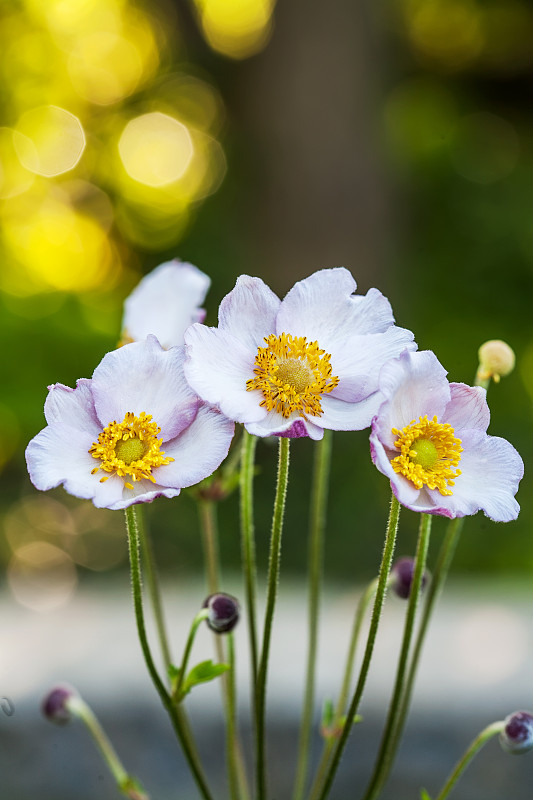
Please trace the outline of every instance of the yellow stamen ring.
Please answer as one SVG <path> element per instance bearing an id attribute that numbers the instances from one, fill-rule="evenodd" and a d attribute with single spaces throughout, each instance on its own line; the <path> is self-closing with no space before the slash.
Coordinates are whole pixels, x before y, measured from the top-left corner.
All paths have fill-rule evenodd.
<path id="1" fill-rule="evenodd" d="M 157 438 L 161 431 L 150 415 L 142 411 L 139 417 L 128 411 L 120 424 L 114 421 L 105 427 L 88 451 L 94 458 L 102 462 L 92 470 L 90 474 L 96 474 L 100 469 L 109 474 L 101 478 L 99 482 L 105 482 L 113 474 L 123 477 L 130 476 L 133 482 L 145 479 L 155 482 L 155 478 L 151 473 L 153 468 L 169 464 L 175 459 L 165 455 L 161 448 L 163 440 Z M 126 488 L 133 489 L 133 483 L 128 480 L 125 484 Z"/>
<path id="2" fill-rule="evenodd" d="M 265 338 L 266 347 L 259 347 L 254 365 L 254 377 L 246 382 L 247 391 L 260 390 L 263 396 L 260 405 L 270 411 L 274 410 L 287 419 L 295 410 L 301 415 L 319 416 L 323 413 L 320 398 L 323 394 L 331 392 L 339 383 L 339 378 L 331 375 L 332 370 L 330 362 L 331 356 L 319 347 L 317 342 L 307 343 L 306 337 L 294 337 L 283 332 L 279 337 L 272 334 Z"/>
<path id="3" fill-rule="evenodd" d="M 392 433 L 399 438 L 393 443 L 402 453 L 391 461 L 394 471 L 405 476 L 420 490 L 425 485 L 430 489 L 438 489 L 441 495 L 453 495 L 449 486 L 454 486 L 456 478 L 462 473 L 457 467 L 463 450 L 460 439 L 454 436 L 454 428 L 447 423 L 439 423 L 435 415 L 431 421 L 427 416 L 419 417 L 419 422 L 412 420 L 410 424 L 402 429 L 392 428 Z"/>

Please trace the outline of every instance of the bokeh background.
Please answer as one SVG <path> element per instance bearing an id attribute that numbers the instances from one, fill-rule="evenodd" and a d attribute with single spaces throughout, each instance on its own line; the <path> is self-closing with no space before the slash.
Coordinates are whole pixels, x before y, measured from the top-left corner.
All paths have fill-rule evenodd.
<path id="1" fill-rule="evenodd" d="M 434 349 L 453 380 L 472 382 L 480 342 L 503 337 L 516 349 L 518 369 L 490 393 L 492 433 L 505 436 L 530 460 L 533 386 L 532 290 L 533 286 L 532 7 L 521 0 L 399 0 L 383 4 L 342 2 L 273 4 L 272 0 L 160 0 L 148 3 L 119 0 L 6 0 L 1 6 L 1 101 L 0 156 L 2 392 L 0 396 L 1 556 L 13 589 L 35 569 L 41 577 L 53 563 L 71 577 L 66 585 L 126 563 L 125 543 L 116 516 L 57 492 L 39 496 L 28 483 L 23 456 L 25 444 L 44 424 L 42 409 L 47 384 L 90 376 L 103 354 L 118 343 L 123 300 L 144 273 L 174 256 L 194 263 L 212 277 L 207 321 L 215 325 L 218 303 L 242 272 L 263 277 L 282 297 L 295 281 L 324 266 L 350 267 L 362 292 L 375 285 L 390 298 L 399 324 L 414 330 L 420 349 Z M 328 574 L 338 578 L 367 578 L 376 568 L 389 488 L 370 463 L 366 432 L 336 436 L 327 553 Z M 481 514 L 469 522 L 455 564 L 463 572 L 531 572 L 533 565 L 532 509 L 527 474 L 520 493 L 521 519 L 505 527 L 491 523 Z M 184 496 L 177 504 L 160 503 L 150 513 L 164 562 L 177 561 L 184 574 L 201 565 L 195 503 Z M 301 441 L 293 449 L 293 468 L 284 569 L 303 572 L 311 442 Z M 259 547 L 267 543 L 275 452 L 267 443 L 259 447 Z M 238 563 L 236 498 L 222 507 L 222 554 L 230 566 Z M 414 535 L 415 515 L 403 514 L 407 538 Z"/>
<path id="2" fill-rule="evenodd" d="M 68 497 L 61 489 L 41 496 L 29 483 L 24 460 L 25 443 L 45 424 L 42 410 L 47 384 L 89 377 L 105 352 L 118 344 L 123 300 L 145 272 L 173 257 L 191 262 L 210 275 L 212 284 L 206 303 L 208 323 L 216 324 L 217 306 L 242 272 L 262 277 L 281 296 L 299 279 L 324 266 L 350 267 L 362 292 L 375 285 L 390 298 L 398 324 L 414 330 L 420 349 L 433 349 L 454 380 L 472 382 L 477 365 L 477 347 L 488 338 L 505 338 L 517 352 L 517 369 L 490 392 L 491 433 L 508 438 L 523 455 L 527 471 L 518 497 L 523 509 L 517 522 L 499 526 L 479 514 L 467 523 L 454 565 L 456 575 L 530 577 L 533 567 L 533 503 L 528 465 L 532 462 L 533 340 L 531 305 L 533 292 L 533 7 L 525 0 L 352 0 L 279 2 L 259 0 L 0 0 L 0 323 L 2 376 L 0 398 L 0 558 L 5 589 L 28 610 L 48 611 L 67 603 L 80 585 L 107 581 L 110 571 L 128 568 L 121 516 Z M 325 568 L 330 582 L 363 582 L 373 577 L 379 560 L 389 494 L 388 483 L 370 463 L 367 431 L 335 436 Z M 177 502 L 160 502 L 147 510 L 160 561 L 177 582 L 201 570 L 202 557 L 195 500 L 184 494 Z M 307 512 L 312 442 L 295 441 L 283 558 L 284 575 L 298 577 L 305 571 Z M 266 557 L 276 455 L 271 442 L 258 447 L 257 524 L 259 558 Z M 237 569 L 239 558 L 237 497 L 221 503 L 221 554 L 226 569 Z M 400 549 L 408 554 L 414 547 L 417 519 L 403 512 Z M 436 519 L 436 547 L 444 528 Z"/>

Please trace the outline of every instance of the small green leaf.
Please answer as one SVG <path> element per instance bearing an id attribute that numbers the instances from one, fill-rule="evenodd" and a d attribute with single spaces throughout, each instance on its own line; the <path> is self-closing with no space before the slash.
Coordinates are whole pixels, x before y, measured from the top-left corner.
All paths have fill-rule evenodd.
<path id="1" fill-rule="evenodd" d="M 206 660 L 193 667 L 185 679 L 184 684 L 180 692 L 180 700 L 195 686 L 201 683 L 208 682 L 218 677 L 230 669 L 229 664 L 215 664 L 210 660 Z"/>
<path id="2" fill-rule="evenodd" d="M 332 725 L 334 718 L 334 708 L 333 703 L 331 699 L 326 699 L 323 704 L 322 717 L 322 725 L 324 728 L 328 728 Z"/>
<path id="3" fill-rule="evenodd" d="M 421 793 L 420 800 L 432 800 L 430 796 L 425 789 L 421 789 Z"/>

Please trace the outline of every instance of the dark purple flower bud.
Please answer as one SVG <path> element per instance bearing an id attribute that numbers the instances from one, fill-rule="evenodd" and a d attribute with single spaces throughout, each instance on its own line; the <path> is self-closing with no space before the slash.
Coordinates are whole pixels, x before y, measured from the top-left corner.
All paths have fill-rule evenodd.
<path id="1" fill-rule="evenodd" d="M 217 593 L 208 596 L 204 602 L 203 607 L 208 609 L 209 615 L 206 620 L 209 627 L 216 633 L 225 633 L 229 632 L 234 628 L 238 621 L 240 612 L 240 607 L 236 598 L 230 595 L 222 593 Z"/>
<path id="2" fill-rule="evenodd" d="M 503 749 L 507 752 L 513 754 L 521 754 L 533 748 L 533 716 L 530 712 L 524 711 L 517 711 L 510 715 L 504 720 L 505 724 L 505 728 L 500 735 L 500 742 Z"/>
<path id="3" fill-rule="evenodd" d="M 71 712 L 68 706 L 68 699 L 78 696 L 76 690 L 67 685 L 62 685 L 54 688 L 44 698 L 42 704 L 42 711 L 45 717 L 56 724 L 65 724 L 71 720 Z"/>
<path id="4" fill-rule="evenodd" d="M 395 592 L 398 597 L 405 599 L 409 597 L 414 574 L 415 564 L 415 560 L 410 557 L 403 557 L 396 560 L 391 570 L 390 577 L 390 589 Z M 422 591 L 427 583 L 428 575 L 427 571 L 424 571 L 421 587 Z"/>

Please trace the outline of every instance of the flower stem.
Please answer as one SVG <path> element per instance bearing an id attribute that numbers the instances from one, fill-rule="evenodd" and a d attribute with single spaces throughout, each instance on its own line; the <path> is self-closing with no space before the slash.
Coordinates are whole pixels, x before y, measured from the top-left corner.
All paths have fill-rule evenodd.
<path id="1" fill-rule="evenodd" d="M 281 541 L 289 467 L 290 439 L 285 437 L 279 437 L 279 453 L 277 483 L 272 522 L 269 567 L 267 583 L 267 594 L 262 647 L 257 676 L 256 693 L 256 736 L 257 800 L 266 800 L 266 766 L 265 752 L 266 748 L 265 733 L 266 687 L 268 663 L 273 619 L 277 594 L 279 576 L 281 549 Z"/>
<path id="2" fill-rule="evenodd" d="M 257 583 L 254 530 L 253 499 L 254 461 L 257 438 L 243 431 L 240 484 L 240 506 L 242 549 L 242 553 L 245 577 L 248 612 L 248 623 L 251 658 L 251 665 L 254 687 L 257 678 L 258 660 L 258 655 L 256 625 L 256 601 Z"/>
<path id="3" fill-rule="evenodd" d="M 140 505 L 137 511 L 137 519 L 139 538 L 146 575 L 147 583 L 153 611 L 155 619 L 158 636 L 165 669 L 167 673 L 172 660 L 166 632 L 158 575 L 151 538 L 148 532 L 145 520 L 144 509 Z"/>
<path id="4" fill-rule="evenodd" d="M 375 578 L 370 583 L 358 603 L 353 625 L 342 686 L 335 709 L 334 718 L 334 725 L 340 725 L 345 710 L 350 688 L 357 645 L 364 617 L 370 603 L 375 596 L 379 580 Z M 317 768 L 315 783 L 318 787 L 322 783 L 336 739 L 332 736 L 327 739 L 324 745 L 321 759 Z"/>
<path id="5" fill-rule="evenodd" d="M 234 652 L 233 638 L 228 637 L 228 657 L 225 656 L 223 637 L 213 632 L 216 656 L 219 663 L 226 663 L 227 659 L 233 660 L 230 671 L 221 675 L 221 683 L 226 719 L 228 776 L 230 787 L 230 797 L 235 800 L 241 796 L 248 798 L 249 794 L 242 750 L 236 726 L 234 661 Z M 207 574 L 208 594 L 214 594 L 219 591 L 220 577 L 218 538 L 217 509 L 216 503 L 211 500 L 199 499 L 198 504 L 202 535 L 203 548 Z M 240 785 L 240 795 L 238 789 Z"/>
<path id="6" fill-rule="evenodd" d="M 178 702 L 181 700 L 180 694 L 186 677 L 186 672 L 190 655 L 198 627 L 208 617 L 209 613 L 207 608 L 203 608 L 194 618 L 190 629 L 185 648 L 183 653 L 182 660 L 179 670 L 179 674 L 175 689 L 174 690 L 174 695 Z"/>
<path id="7" fill-rule="evenodd" d="M 126 523 L 127 527 L 132 587 L 135 615 L 139 639 L 147 668 L 152 681 L 169 716 L 200 793 L 205 800 L 213 800 L 204 775 L 196 749 L 191 737 L 183 711 L 175 705 L 160 677 L 154 663 L 147 637 L 144 616 L 142 593 L 142 581 L 140 559 L 140 545 L 137 507 L 133 505 L 125 509 Z"/>
<path id="8" fill-rule="evenodd" d="M 454 769 L 440 793 L 435 800 L 445 800 L 448 796 L 453 787 L 464 771 L 477 753 L 484 745 L 488 741 L 496 735 L 502 732 L 505 727 L 505 721 L 498 721 L 491 724 L 481 731 L 477 737 L 472 742 L 462 757 L 457 763 Z"/>
<path id="9" fill-rule="evenodd" d="M 390 749 L 390 758 L 392 763 L 398 748 L 410 703 L 422 649 L 429 624 L 434 608 L 447 576 L 464 522 L 464 518 L 456 518 L 449 523 L 446 535 L 442 544 L 430 584 L 427 592 L 420 622 L 410 662 L 397 723 L 394 731 Z"/>
<path id="10" fill-rule="evenodd" d="M 239 784 L 238 740 L 237 735 L 236 700 L 235 652 L 233 634 L 229 633 L 228 638 L 228 661 L 230 669 L 226 674 L 227 678 L 225 695 L 226 705 L 227 757 L 228 779 L 231 800 L 236 800 L 240 797 Z"/>
<path id="11" fill-rule="evenodd" d="M 309 589 L 308 612 L 308 651 L 304 699 L 295 787 L 293 796 L 294 800 L 301 800 L 305 787 L 308 769 L 309 750 L 314 702 L 319 611 L 323 558 L 323 549 L 332 443 L 332 431 L 325 431 L 323 438 L 316 446 L 311 501 L 311 510 L 309 540 Z"/>
<path id="12" fill-rule="evenodd" d="M 408 709 L 402 705 L 408 660 L 418 604 L 421 590 L 430 536 L 432 517 L 428 514 L 422 514 L 421 518 L 412 584 L 410 591 L 403 636 L 394 689 L 382 738 L 372 777 L 364 796 L 364 800 L 375 800 L 389 774 L 394 754 L 394 737 L 395 731 L 403 728 L 404 718 Z"/>
<path id="13" fill-rule="evenodd" d="M 198 505 L 201 527 L 204 556 L 206 565 L 208 590 L 209 594 L 215 594 L 219 589 L 219 556 L 216 505 L 212 500 L 199 499 Z"/>
<path id="14" fill-rule="evenodd" d="M 136 780 L 126 772 L 112 744 L 92 710 L 80 696 L 76 695 L 69 698 L 68 707 L 72 714 L 76 715 L 86 726 L 93 738 L 100 752 L 116 782 L 119 790 L 132 800 L 148 800 L 148 796 L 144 792 Z"/>
<path id="15" fill-rule="evenodd" d="M 386 534 L 384 547 L 368 637 L 360 673 L 350 706 L 347 713 L 347 718 L 341 735 L 338 741 L 325 778 L 322 785 L 315 780 L 310 796 L 312 800 L 325 800 L 329 792 L 344 750 L 364 689 L 373 652 L 382 609 L 386 592 L 389 574 L 394 553 L 400 510 L 400 504 L 393 494 L 391 501 L 389 517 Z"/>

